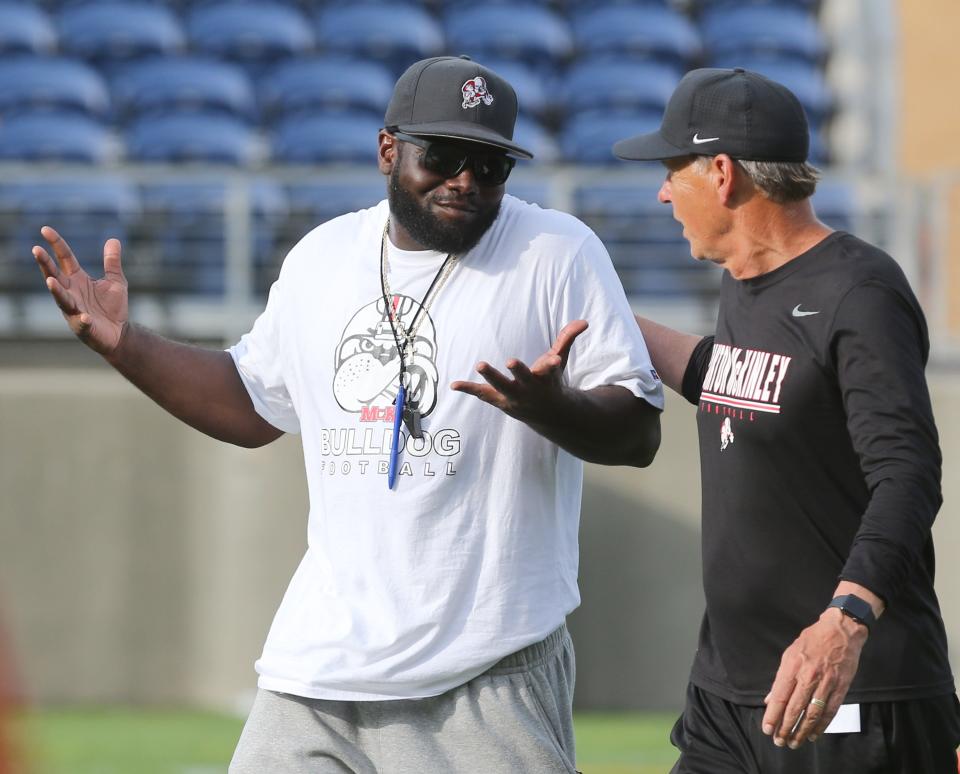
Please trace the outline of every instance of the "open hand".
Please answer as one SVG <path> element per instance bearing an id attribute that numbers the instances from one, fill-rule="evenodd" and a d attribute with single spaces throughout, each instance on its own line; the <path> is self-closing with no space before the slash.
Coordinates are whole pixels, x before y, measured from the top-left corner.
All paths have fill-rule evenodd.
<path id="1" fill-rule="evenodd" d="M 46 226 L 41 229 L 42 237 L 47 241 L 56 257 L 56 262 L 42 246 L 34 246 L 32 253 L 45 279 L 46 285 L 73 332 L 92 349 L 103 355 L 109 355 L 118 347 L 128 317 L 128 299 L 127 282 L 121 267 L 121 245 L 118 239 L 109 239 L 104 246 L 103 257 L 104 277 L 95 281 L 84 271 L 67 243 L 53 228 Z"/>
<path id="2" fill-rule="evenodd" d="M 476 369 L 486 382 L 456 381 L 451 384 L 451 389 L 472 395 L 498 408 L 510 416 L 525 422 L 534 423 L 549 416 L 552 403 L 557 399 L 562 388 L 562 377 L 573 341 L 589 326 L 585 320 L 573 320 L 562 329 L 551 347 L 529 367 L 519 359 L 511 358 L 505 365 L 512 375 L 512 379 L 486 362 L 479 362 Z"/>

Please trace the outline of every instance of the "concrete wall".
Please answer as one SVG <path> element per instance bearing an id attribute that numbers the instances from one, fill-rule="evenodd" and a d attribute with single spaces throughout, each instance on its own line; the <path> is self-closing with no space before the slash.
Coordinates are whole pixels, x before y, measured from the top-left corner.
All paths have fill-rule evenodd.
<path id="1" fill-rule="evenodd" d="M 297 438 L 284 438 L 264 450 L 248 451 L 222 445 L 178 424 L 112 372 L 90 360 L 77 368 L 0 368 L 0 614 L 9 630 L 26 690 L 38 701 L 182 703 L 242 708 L 256 685 L 252 666 L 287 581 L 303 551 L 306 508 L 303 464 Z M 694 647 L 702 604 L 699 576 L 699 494 L 693 408 L 671 396 L 664 420 L 664 444 L 656 462 L 647 470 L 589 467 L 584 498 L 581 583 L 584 603 L 570 621 L 578 651 L 578 701 L 582 707 L 667 708 L 679 705 Z M 932 378 L 946 461 L 946 503 L 939 522 L 940 589 L 956 656 L 960 638 L 960 564 L 948 560 L 960 547 L 960 524 L 954 516 L 960 499 L 960 377 L 942 373 Z"/>

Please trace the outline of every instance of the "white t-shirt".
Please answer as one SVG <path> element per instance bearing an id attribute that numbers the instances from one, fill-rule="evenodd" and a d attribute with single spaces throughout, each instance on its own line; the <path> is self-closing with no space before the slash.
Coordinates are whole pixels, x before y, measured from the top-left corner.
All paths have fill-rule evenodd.
<path id="1" fill-rule="evenodd" d="M 607 253 L 598 238 L 576 218 L 505 196 L 497 219 L 478 244 L 460 260 L 418 330 L 409 391 L 422 410 L 423 440 L 405 438 L 395 489 L 388 489 L 387 474 L 399 361 L 381 295 L 380 246 L 388 203 L 331 220 L 310 232 L 289 252 L 262 316 L 230 352 L 259 414 L 281 430 L 302 433 L 310 502 L 307 551 L 288 588 L 256 666 L 262 688 L 314 698 L 352 700 L 419 698 L 438 694 L 474 678 L 504 656 L 546 637 L 578 606 L 578 529 L 583 463 L 487 403 L 448 388 L 455 379 L 481 380 L 474 367 L 482 359 L 503 371 L 511 356 L 532 364 L 569 320 L 585 318 L 591 327 L 574 342 L 565 373 L 567 384 L 583 389 L 618 383 L 662 410 L 662 389 Z M 446 256 L 432 251 L 407 252 L 389 245 L 389 285 L 407 325 Z"/>

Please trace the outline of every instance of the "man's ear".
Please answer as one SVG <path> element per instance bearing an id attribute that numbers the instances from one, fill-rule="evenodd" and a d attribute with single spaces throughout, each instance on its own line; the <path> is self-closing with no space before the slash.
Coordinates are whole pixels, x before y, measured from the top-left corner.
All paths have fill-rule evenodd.
<path id="1" fill-rule="evenodd" d="M 728 154 L 720 154 L 711 158 L 710 175 L 721 203 L 725 206 L 731 206 L 735 200 L 735 196 L 740 193 L 744 177 L 733 159 Z"/>
<path id="2" fill-rule="evenodd" d="M 384 129 L 381 129 L 378 135 L 378 167 L 382 174 L 387 175 L 391 174 L 395 164 L 399 163 L 399 143 L 396 138 Z"/>

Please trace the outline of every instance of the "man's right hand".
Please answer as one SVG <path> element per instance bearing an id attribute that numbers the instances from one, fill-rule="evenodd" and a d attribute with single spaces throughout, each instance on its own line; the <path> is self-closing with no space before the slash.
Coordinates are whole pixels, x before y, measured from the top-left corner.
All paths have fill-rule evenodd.
<path id="1" fill-rule="evenodd" d="M 112 354 L 118 347 L 128 319 L 128 295 L 127 282 L 121 267 L 121 245 L 118 239 L 109 239 L 104 246 L 103 257 L 104 277 L 97 280 L 92 279 L 81 266 L 67 243 L 53 228 L 46 226 L 41 229 L 41 235 L 48 242 L 56 258 L 56 262 L 42 246 L 35 246 L 32 252 L 45 278 L 46 284 L 73 332 L 92 349 L 104 356 Z"/>

